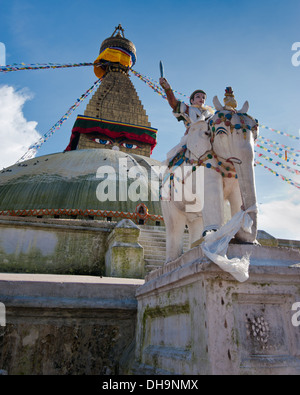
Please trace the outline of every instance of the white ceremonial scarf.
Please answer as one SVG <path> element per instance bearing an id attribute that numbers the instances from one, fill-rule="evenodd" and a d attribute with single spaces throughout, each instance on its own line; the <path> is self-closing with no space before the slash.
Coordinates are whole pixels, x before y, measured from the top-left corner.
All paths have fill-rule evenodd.
<path id="1" fill-rule="evenodd" d="M 248 272 L 250 263 L 250 256 L 245 256 L 240 259 L 236 258 L 228 259 L 226 255 L 229 243 L 233 236 L 238 232 L 240 228 L 249 233 L 251 233 L 251 229 L 253 222 L 249 215 L 250 212 L 257 212 L 257 206 L 255 205 L 245 211 L 241 211 L 235 214 L 229 222 L 224 225 L 217 231 L 206 236 L 201 246 L 203 253 L 223 270 L 229 273 L 237 280 L 241 282 L 248 280 L 249 276 Z"/>

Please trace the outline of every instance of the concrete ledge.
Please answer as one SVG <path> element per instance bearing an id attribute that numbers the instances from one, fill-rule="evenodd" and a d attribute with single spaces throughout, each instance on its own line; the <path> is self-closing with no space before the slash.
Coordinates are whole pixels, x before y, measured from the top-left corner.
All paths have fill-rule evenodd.
<path id="1" fill-rule="evenodd" d="M 33 274 L 2 274 L 0 276 L 0 301 L 7 306 L 34 308 L 69 308 L 78 309 L 82 308 L 91 309 L 136 309 L 136 304 L 135 294 L 138 287 L 144 283 L 144 280 L 96 277 L 90 276 L 55 275 Z"/>
<path id="2" fill-rule="evenodd" d="M 86 275 L 103 275 L 105 270 L 105 263 L 106 241 L 109 234 L 117 224 L 100 221 L 76 220 L 41 218 L 0 217 L 0 272 L 13 273 L 34 273 L 57 274 Z"/>
<path id="3" fill-rule="evenodd" d="M 137 305 L 135 295 L 137 288 L 143 284 L 145 280 L 131 279 L 109 278 L 90 276 L 55 275 L 49 274 L 21 274 L 1 273 L 0 278 L 0 302 L 4 303 L 6 312 L 6 325 L 0 328 L 0 374 L 17 375 L 116 375 L 122 373 L 131 358 L 135 336 Z"/>
<path id="4" fill-rule="evenodd" d="M 71 229 L 92 230 L 99 231 L 99 229 L 109 232 L 117 225 L 117 222 L 109 222 L 101 220 L 94 220 L 72 219 L 66 219 L 62 218 L 58 219 L 52 218 L 23 217 L 13 216 L 0 216 L 0 225 L 11 225 L 20 226 L 41 227 L 39 228 L 47 227 L 51 227 L 63 229 Z"/>

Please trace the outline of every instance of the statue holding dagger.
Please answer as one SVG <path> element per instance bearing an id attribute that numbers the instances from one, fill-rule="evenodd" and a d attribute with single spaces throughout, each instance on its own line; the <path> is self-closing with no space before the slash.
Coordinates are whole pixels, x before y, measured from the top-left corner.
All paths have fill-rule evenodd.
<path id="1" fill-rule="evenodd" d="M 162 62 L 160 62 L 160 76 L 159 82 L 166 94 L 167 98 L 169 104 L 173 110 L 174 115 L 178 121 L 183 121 L 187 129 L 186 134 L 188 133 L 189 128 L 191 124 L 200 120 L 206 121 L 214 114 L 205 105 L 206 97 L 206 93 L 202 90 L 198 89 L 193 92 L 190 97 L 190 106 L 178 100 L 175 96 L 168 81 L 164 76 L 164 68 Z"/>

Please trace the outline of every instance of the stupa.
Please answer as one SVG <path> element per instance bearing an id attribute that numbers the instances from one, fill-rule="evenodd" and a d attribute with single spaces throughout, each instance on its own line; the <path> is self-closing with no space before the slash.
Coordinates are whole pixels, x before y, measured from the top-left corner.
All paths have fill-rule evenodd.
<path id="1" fill-rule="evenodd" d="M 129 218 L 137 223 L 159 224 L 162 219 L 159 201 L 151 199 L 151 166 L 161 164 L 149 157 L 156 144 L 157 129 L 152 128 L 145 110 L 129 77 L 129 70 L 136 60 L 136 50 L 134 44 L 125 37 L 123 28 L 119 25 L 110 37 L 104 40 L 100 48 L 100 53 L 95 62 L 94 72 L 102 81 L 98 89 L 87 105 L 83 115 L 78 116 L 73 127 L 69 144 L 64 152 L 43 156 L 13 165 L 0 173 L 0 215 L 29 217 L 80 218 L 119 220 Z M 105 178 L 105 168 L 115 172 L 113 197 L 99 194 L 99 185 Z M 120 186 L 125 193 L 136 180 L 140 173 L 144 176 L 139 178 L 134 199 L 129 199 L 123 194 L 120 200 Z M 120 173 L 120 165 L 124 171 Z M 134 173 L 136 177 L 130 178 Z"/>

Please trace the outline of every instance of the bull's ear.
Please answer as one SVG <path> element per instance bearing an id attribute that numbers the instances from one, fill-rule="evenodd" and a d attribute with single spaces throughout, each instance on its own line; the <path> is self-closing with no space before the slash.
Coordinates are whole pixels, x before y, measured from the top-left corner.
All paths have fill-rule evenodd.
<path id="1" fill-rule="evenodd" d="M 214 96 L 213 101 L 214 107 L 215 105 L 216 110 L 220 111 L 224 109 L 217 96 Z"/>
<path id="2" fill-rule="evenodd" d="M 241 113 L 247 113 L 249 109 L 249 102 L 247 101 L 246 100 L 242 108 L 240 108 L 242 109 L 237 112 Z"/>

